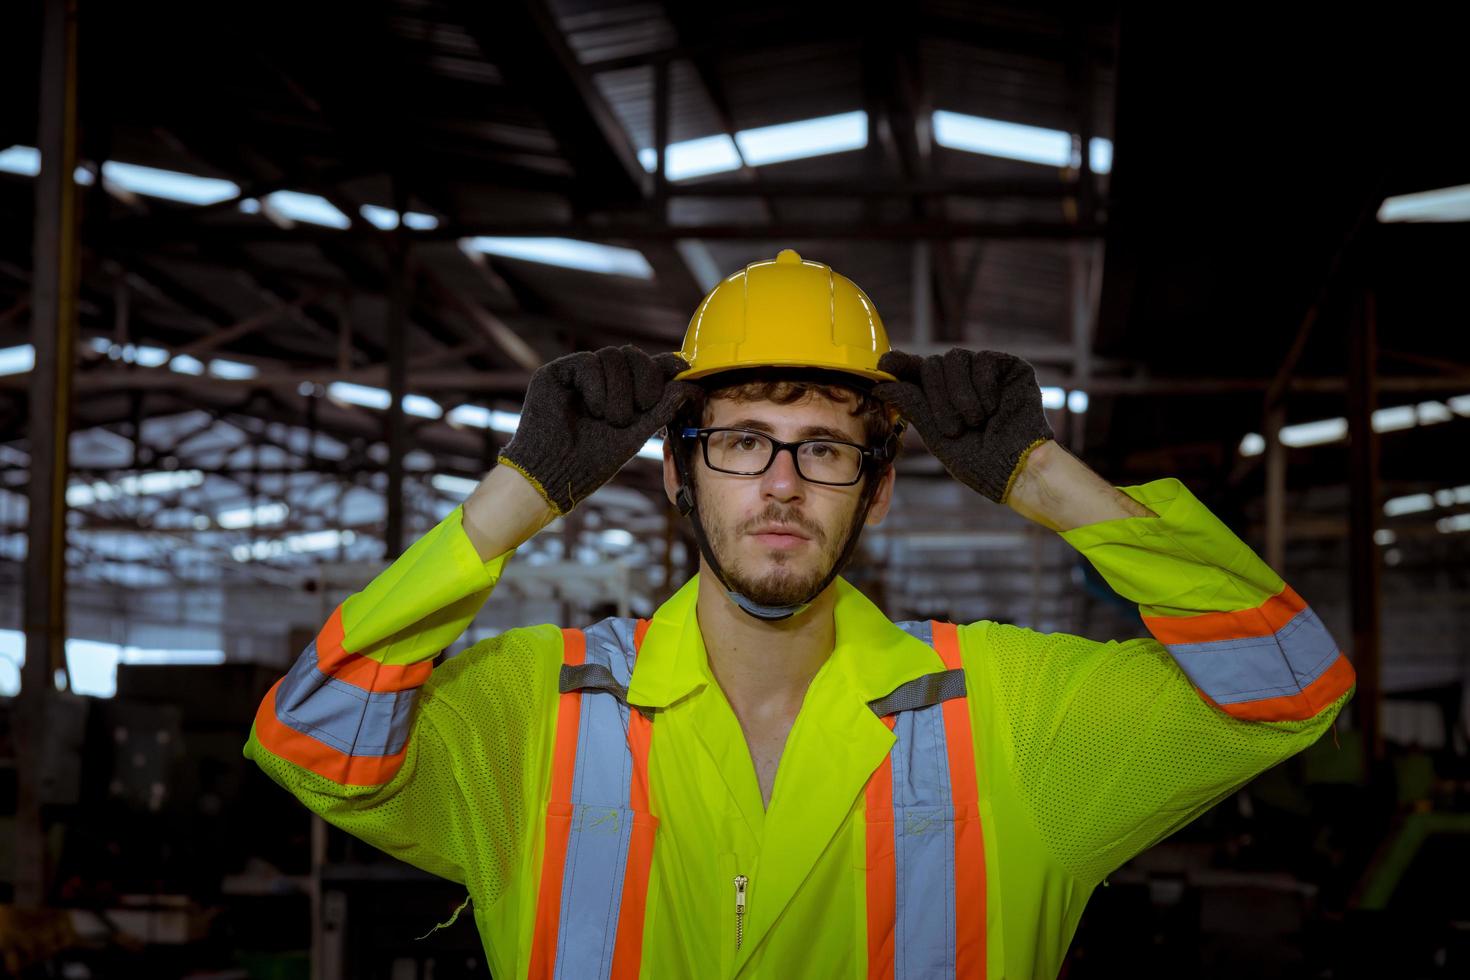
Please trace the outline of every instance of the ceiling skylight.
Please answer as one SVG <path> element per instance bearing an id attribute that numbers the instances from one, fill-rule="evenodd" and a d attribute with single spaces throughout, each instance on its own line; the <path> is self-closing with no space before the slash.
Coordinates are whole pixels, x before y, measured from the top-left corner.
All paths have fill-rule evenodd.
<path id="1" fill-rule="evenodd" d="M 468 497 L 478 484 L 474 480 L 447 474 L 434 474 L 431 478 L 431 485 L 442 492 L 457 497 Z"/>
<path id="2" fill-rule="evenodd" d="M 861 149 L 867 145 L 868 120 L 865 110 L 849 112 L 738 131 L 733 138 L 723 133 L 668 144 L 665 150 L 665 176 L 672 182 L 740 169 L 742 164 L 758 166 Z M 656 150 L 644 147 L 637 155 L 645 171 L 652 173 L 656 166 Z"/>
<path id="3" fill-rule="evenodd" d="M 33 177 L 38 176 L 40 169 L 40 154 L 37 148 L 19 145 L 13 145 L 0 152 L 0 171 L 19 175 Z"/>
<path id="4" fill-rule="evenodd" d="M 742 164 L 740 153 L 734 141 L 725 133 L 690 140 L 672 143 L 665 148 L 665 174 L 667 179 L 673 181 L 686 179 L 739 169 Z M 656 166 L 656 151 L 652 148 L 646 148 L 639 151 L 638 157 L 645 170 L 652 173 Z"/>
<path id="5" fill-rule="evenodd" d="M 215 519 L 219 527 L 232 530 L 276 524 L 285 520 L 289 513 L 289 508 L 285 503 L 275 502 L 252 507 L 239 508 L 219 512 Z"/>
<path id="6" fill-rule="evenodd" d="M 276 540 L 261 541 L 234 546 L 231 550 L 232 557 L 239 562 L 268 559 L 286 555 L 302 554 L 331 549 L 352 544 L 356 539 L 356 534 L 350 529 L 341 531 L 333 529 L 292 535 Z"/>
<path id="7" fill-rule="evenodd" d="M 1444 402 L 1428 401 L 1412 405 L 1391 406 L 1376 410 L 1372 416 L 1372 428 L 1377 434 L 1448 422 L 1456 415 L 1470 417 L 1470 394 L 1449 398 Z M 1346 418 L 1337 417 L 1283 427 L 1280 431 L 1280 440 L 1285 446 L 1298 447 L 1336 442 L 1347 438 L 1348 423 Z M 1239 452 L 1244 456 L 1256 456 L 1265 451 L 1265 438 L 1257 433 L 1249 433 L 1240 441 Z"/>
<path id="8" fill-rule="evenodd" d="M 333 382 L 327 386 L 326 397 L 335 401 L 381 411 L 387 410 L 391 403 L 391 393 L 385 389 L 345 382 Z M 437 420 L 443 415 L 442 407 L 435 401 L 425 396 L 406 393 L 403 400 L 403 409 L 406 414 Z"/>
<path id="9" fill-rule="evenodd" d="M 230 380 L 246 380 L 254 378 L 259 375 L 259 370 L 254 365 L 223 359 L 214 359 L 209 362 L 208 373 L 215 377 Z"/>
<path id="10" fill-rule="evenodd" d="M 7 348 L 0 349 L 0 376 L 27 373 L 34 369 L 34 348 L 31 343 Z"/>
<path id="11" fill-rule="evenodd" d="M 1461 222 L 1470 221 L 1470 184 L 1390 197 L 1384 200 L 1377 213 L 1377 220 L 1381 222 Z"/>
<path id="12" fill-rule="evenodd" d="M 1424 512 L 1438 508 L 1448 508 L 1470 504 L 1470 485 L 1462 485 L 1457 487 L 1440 489 L 1432 493 L 1419 493 L 1389 499 L 1384 502 L 1383 509 L 1386 516 L 1397 516 L 1407 513 Z"/>
<path id="13" fill-rule="evenodd" d="M 170 357 L 168 350 L 152 346 L 114 343 L 111 339 L 103 336 L 93 336 L 88 342 L 88 346 L 95 352 L 106 356 L 111 360 L 120 360 L 126 363 L 135 363 L 144 367 L 157 367 L 167 362 Z"/>
<path id="14" fill-rule="evenodd" d="M 516 432 L 520 418 L 519 413 L 488 409 L 482 406 L 468 404 L 459 406 L 449 412 L 446 419 L 451 425 L 465 425 L 481 428 L 488 428 L 511 436 Z M 650 438 L 637 453 L 639 457 L 658 460 L 662 459 L 662 439 Z"/>
<path id="15" fill-rule="evenodd" d="M 98 481 L 91 483 L 75 483 L 67 487 L 66 498 L 68 506 L 75 507 L 89 506 L 99 501 L 111 501 L 120 497 L 158 494 L 196 487 L 204 483 L 204 474 L 198 470 L 179 470 L 175 471 L 150 471 L 124 477 L 114 482 Z"/>
<path id="16" fill-rule="evenodd" d="M 375 205 L 363 205 L 359 210 L 363 218 L 381 230 L 394 230 L 400 225 L 400 214 L 395 210 Z M 411 211 L 403 213 L 401 220 L 403 226 L 413 230 L 431 230 L 439 225 L 438 219 L 432 215 Z"/>
<path id="17" fill-rule="evenodd" d="M 1400 516 L 1404 514 L 1431 511 L 1435 506 L 1433 497 L 1427 493 L 1421 493 L 1388 499 L 1383 503 L 1383 511 L 1386 517 Z"/>
<path id="18" fill-rule="evenodd" d="M 437 419 L 443 415 L 442 407 L 436 402 L 425 396 L 413 394 L 405 394 L 403 400 L 403 411 L 407 414 L 422 418 Z"/>
<path id="19" fill-rule="evenodd" d="M 283 190 L 272 193 L 261 200 L 264 208 L 279 218 L 339 229 L 347 229 L 351 224 L 350 219 L 327 200 L 319 195 Z"/>
<path id="20" fill-rule="evenodd" d="M 349 404 L 385 411 L 391 403 L 390 393 L 384 389 L 345 382 L 333 382 L 327 386 L 326 394 L 329 399 Z"/>
<path id="21" fill-rule="evenodd" d="M 1443 518 L 1436 521 L 1436 528 L 1442 533 L 1453 533 L 1470 531 L 1470 513 Z"/>
<path id="22" fill-rule="evenodd" d="M 102 167 L 104 185 L 142 195 L 196 205 L 208 205 L 238 197 L 241 191 L 237 184 L 227 180 L 210 178 L 150 167 L 107 160 Z"/>
<path id="23" fill-rule="evenodd" d="M 520 416 L 516 413 L 499 410 L 493 410 L 473 404 L 466 404 L 457 407 L 449 412 L 446 421 L 453 425 L 487 428 L 501 433 L 512 434 L 517 430 Z"/>
<path id="24" fill-rule="evenodd" d="M 1073 134 L 1063 131 L 941 110 L 936 110 L 932 116 L 934 138 L 938 144 L 948 148 L 1058 167 L 1080 166 L 1080 162 L 1073 150 Z M 1101 174 L 1110 173 L 1114 146 L 1110 140 L 1098 137 L 1090 141 L 1091 170 Z"/>
<path id="25" fill-rule="evenodd" d="M 741 131 L 736 134 L 735 141 L 746 162 L 754 167 L 797 159 L 861 149 L 867 145 L 868 121 L 866 111 L 857 111 Z"/>
<path id="26" fill-rule="evenodd" d="M 116 161 L 105 161 L 102 168 L 104 185 L 111 189 L 194 205 L 208 205 L 240 196 L 240 187 L 231 181 Z M 16 145 L 0 152 L 0 171 L 34 177 L 39 175 L 41 159 L 39 150 L 28 146 Z M 79 166 L 73 178 L 78 184 L 89 187 L 94 180 L 91 171 Z"/>
<path id="27" fill-rule="evenodd" d="M 480 237 L 462 240 L 463 246 L 486 254 L 612 275 L 619 275 L 642 279 L 653 279 L 653 270 L 641 252 L 634 249 L 563 238 Z"/>

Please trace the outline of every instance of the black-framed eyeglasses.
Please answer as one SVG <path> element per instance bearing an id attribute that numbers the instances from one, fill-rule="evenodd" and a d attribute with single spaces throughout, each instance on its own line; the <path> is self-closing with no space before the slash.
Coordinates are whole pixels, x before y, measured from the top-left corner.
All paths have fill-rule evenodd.
<path id="1" fill-rule="evenodd" d="M 715 471 L 736 475 L 760 475 L 767 471 L 780 451 L 790 450 L 798 474 L 807 482 L 835 486 L 853 486 L 862 478 L 865 461 L 882 462 L 887 458 L 879 451 L 846 441 L 827 439 L 807 439 L 794 442 L 783 442 L 761 432 L 736 428 L 691 428 L 680 429 L 680 436 L 685 439 L 699 438 L 705 463 Z"/>

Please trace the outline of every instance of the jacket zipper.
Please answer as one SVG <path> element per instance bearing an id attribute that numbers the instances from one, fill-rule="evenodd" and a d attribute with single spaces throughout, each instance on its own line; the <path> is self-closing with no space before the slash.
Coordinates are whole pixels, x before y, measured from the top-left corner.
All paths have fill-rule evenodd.
<path id="1" fill-rule="evenodd" d="M 735 913 L 736 935 L 736 950 L 739 950 L 743 942 L 744 917 L 746 910 L 748 877 L 744 875 L 737 875 L 733 878 L 735 889 Z"/>

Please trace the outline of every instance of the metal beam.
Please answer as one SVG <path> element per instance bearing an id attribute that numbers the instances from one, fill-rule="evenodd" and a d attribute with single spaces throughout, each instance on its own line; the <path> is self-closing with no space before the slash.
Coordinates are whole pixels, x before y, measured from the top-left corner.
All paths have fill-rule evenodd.
<path id="1" fill-rule="evenodd" d="M 840 198 L 870 200 L 923 197 L 1013 198 L 1059 199 L 1076 195 L 1079 188 L 1075 181 L 1063 178 L 968 180 L 934 177 L 916 177 L 885 180 L 868 178 L 815 181 L 798 179 L 764 180 L 758 185 L 725 181 L 670 185 L 667 192 L 670 197 L 691 198 Z"/>
<path id="2" fill-rule="evenodd" d="M 136 389 L 190 391 L 247 391 L 253 389 L 294 389 L 303 383 L 328 384 L 337 381 L 380 386 L 387 384 L 386 365 L 382 364 L 347 372 L 328 369 L 268 372 L 251 379 L 231 379 L 180 374 L 161 368 L 97 368 L 74 379 L 77 392 L 123 391 Z M 1259 378 L 1180 377 L 1139 379 L 1096 377 L 1090 383 L 1089 396 L 1216 396 L 1224 393 L 1262 393 L 1271 381 Z M 445 371 L 409 371 L 410 384 L 414 390 L 523 391 L 530 374 L 524 371 L 449 370 Z M 1470 375 L 1388 377 L 1377 379 L 1378 391 L 1417 395 L 1458 395 L 1470 390 Z M 1318 394 L 1343 394 L 1348 388 L 1346 379 L 1338 377 L 1292 378 L 1289 391 Z M 25 388 L 29 374 L 0 376 L 0 391 Z M 1054 381 L 1042 377 L 1042 384 L 1067 384 L 1069 379 L 1059 378 Z M 928 352 L 939 352 L 937 345 L 923 349 Z"/>
<path id="3" fill-rule="evenodd" d="M 389 295 L 386 326 L 388 355 L 387 371 L 390 400 L 384 419 L 388 452 L 386 505 L 385 560 L 395 560 L 404 550 L 404 460 L 407 444 L 403 402 L 407 392 L 407 341 L 408 243 L 393 235 L 385 243 L 387 255 Z M 401 187 L 395 179 L 395 206 L 402 213 L 404 201 Z"/>
<path id="4" fill-rule="evenodd" d="M 610 106 L 578 62 L 545 0 L 518 0 L 489 6 L 465 0 L 453 0 L 452 6 L 485 55 L 532 106 L 551 131 L 578 176 L 574 207 L 579 211 L 612 203 L 648 203 L 655 193 L 651 182 L 638 160 L 635 149 Z M 645 253 L 673 305 L 691 313 L 704 294 L 674 244 L 679 235 L 664 239 L 646 239 Z"/>
<path id="5" fill-rule="evenodd" d="M 986 222 L 922 219 L 861 223 L 803 220 L 764 224 L 737 223 L 679 224 L 616 219 L 609 221 L 578 220 L 562 221 L 446 223 L 434 229 L 405 233 L 412 240 L 447 241 L 468 237 L 569 237 L 593 241 L 639 243 L 658 274 L 660 266 L 646 246 L 651 243 L 672 245 L 683 239 L 786 242 L 796 238 L 857 241 L 953 240 L 958 239 L 1049 240 L 1096 239 L 1106 232 L 1102 225 L 1056 221 Z M 364 237 L 352 231 L 301 225 L 288 229 L 264 226 L 197 227 L 182 235 L 179 230 L 118 223 L 114 237 L 134 248 L 155 248 L 171 243 L 218 245 L 287 244 Z"/>
<path id="6" fill-rule="evenodd" d="M 312 291 L 290 301 L 279 302 L 232 325 L 223 327 L 179 348 L 174 355 L 198 356 L 235 341 L 273 323 L 306 304 L 314 302 L 320 297 L 320 292 Z"/>
<path id="7" fill-rule="evenodd" d="M 28 380 L 29 445 L 31 460 L 24 608 L 26 648 L 19 695 L 16 756 L 18 783 L 15 835 L 14 902 L 21 907 L 40 907 L 46 903 L 48 888 L 48 854 L 41 807 L 41 763 L 48 755 L 46 718 L 54 670 L 65 670 L 66 500 L 71 389 L 75 348 L 80 249 L 74 173 L 78 156 L 77 85 L 77 0 L 47 0 L 42 25 L 38 116 L 41 163 L 35 193 L 31 336 L 36 361 Z"/>
<path id="8" fill-rule="evenodd" d="M 1347 539 L 1349 558 L 1353 659 L 1358 688 L 1354 703 L 1355 718 L 1363 740 L 1365 776 L 1371 774 L 1382 756 L 1380 663 L 1381 659 L 1381 557 L 1373 535 L 1382 512 L 1379 497 L 1379 440 L 1370 420 L 1377 407 L 1377 333 L 1375 296 L 1370 287 L 1363 290 L 1349 315 L 1347 412 L 1349 428 L 1349 532 Z"/>

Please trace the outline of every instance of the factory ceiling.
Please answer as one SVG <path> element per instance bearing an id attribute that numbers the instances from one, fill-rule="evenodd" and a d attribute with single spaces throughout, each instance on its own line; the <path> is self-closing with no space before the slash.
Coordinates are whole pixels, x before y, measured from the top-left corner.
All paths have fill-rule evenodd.
<path id="1" fill-rule="evenodd" d="M 631 342 L 651 351 L 676 348 L 698 299 L 719 277 L 787 246 L 834 266 L 870 293 L 897 346 L 930 352 L 958 346 L 1009 349 L 1035 362 L 1061 438 L 1118 484 L 1174 474 L 1231 514 L 1260 493 L 1259 452 L 1245 451 L 1273 384 L 1285 392 L 1288 423 L 1328 422 L 1343 415 L 1346 338 L 1352 316 L 1378 318 L 1381 405 L 1409 413 L 1382 426 L 1385 487 L 1403 493 L 1470 483 L 1451 447 L 1470 437 L 1470 336 L 1462 299 L 1466 225 L 1379 222 L 1382 198 L 1464 182 L 1435 151 L 1438 88 L 1376 59 L 1370 30 L 1281 18 L 1268 38 L 1239 26 L 1138 23 L 1104 5 L 921 2 L 907 5 L 457 0 L 289 4 L 82 4 L 79 51 L 82 285 L 73 449 L 73 540 L 102 578 L 112 562 L 183 578 L 304 567 L 322 554 L 382 555 L 387 367 L 400 321 L 407 377 L 406 521 L 420 528 L 452 505 L 495 456 L 532 369 L 568 351 Z M 0 63 L 0 351 L 26 344 L 35 173 L 38 4 L 8 11 Z M 0 375 L 0 467 L 6 555 L 20 557 L 28 425 L 23 369 Z M 1292 488 L 1333 487 L 1347 479 L 1342 440 L 1292 449 Z M 619 481 L 658 499 L 656 465 L 635 460 Z M 917 451 L 903 465 L 918 485 L 943 474 Z M 1342 285 L 1366 270 L 1372 302 Z"/>

